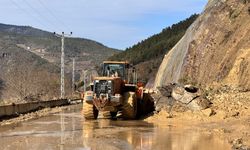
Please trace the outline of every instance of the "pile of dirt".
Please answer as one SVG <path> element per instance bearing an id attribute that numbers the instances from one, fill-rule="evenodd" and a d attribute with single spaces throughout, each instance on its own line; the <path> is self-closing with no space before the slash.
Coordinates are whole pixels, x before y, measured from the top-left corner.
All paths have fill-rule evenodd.
<path id="1" fill-rule="evenodd" d="M 213 107 L 210 109 L 217 110 L 216 114 L 222 118 L 220 119 L 225 119 L 233 117 L 236 118 L 246 117 L 250 117 L 250 91 L 241 91 L 243 90 L 238 88 L 227 86 L 223 86 L 218 89 L 212 91 L 208 94 L 208 98 L 212 100 L 213 104 Z"/>
<path id="2" fill-rule="evenodd" d="M 171 112 L 163 110 L 156 114 L 152 116 L 145 119 L 147 121 L 155 124 L 162 125 L 170 125 L 189 128 L 200 128 L 205 131 L 217 134 L 222 137 L 227 137 L 228 141 L 233 145 L 233 148 L 246 147 L 250 147 L 250 91 L 242 91 L 242 89 L 227 86 L 223 86 L 215 90 L 207 89 L 208 94 L 206 96 L 212 103 L 211 107 L 203 110 L 197 111 L 188 110 L 182 111 L 178 109 L 173 108 Z"/>

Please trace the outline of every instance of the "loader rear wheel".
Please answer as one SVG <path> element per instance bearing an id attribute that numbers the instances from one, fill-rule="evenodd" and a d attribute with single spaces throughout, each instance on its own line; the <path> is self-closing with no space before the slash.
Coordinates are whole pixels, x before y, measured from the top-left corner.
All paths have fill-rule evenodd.
<path id="1" fill-rule="evenodd" d="M 89 104 L 85 102 L 83 104 L 83 108 L 82 112 L 84 116 L 85 119 L 97 119 L 98 115 L 98 111 L 94 105 L 93 104 Z"/>
<path id="2" fill-rule="evenodd" d="M 136 92 L 126 92 L 124 95 L 124 103 L 122 109 L 122 118 L 125 119 L 135 119 L 137 114 L 137 99 L 135 93 Z"/>

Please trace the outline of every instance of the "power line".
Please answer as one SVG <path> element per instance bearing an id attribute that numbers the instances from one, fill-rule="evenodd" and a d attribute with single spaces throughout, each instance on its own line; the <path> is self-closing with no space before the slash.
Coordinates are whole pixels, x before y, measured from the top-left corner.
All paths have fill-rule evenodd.
<path id="1" fill-rule="evenodd" d="M 34 12 L 39 16 L 45 20 L 46 20 L 48 24 L 49 22 L 52 26 L 53 28 L 53 26 L 56 27 L 58 26 L 52 22 L 44 16 L 38 11 L 36 10 L 38 9 L 36 9 L 30 4 L 25 0 L 22 1 L 25 3 L 32 11 L 33 9 L 33 13 Z M 61 27 L 60 30 L 62 30 Z"/>
<path id="2" fill-rule="evenodd" d="M 14 5 L 29 16 L 30 16 L 38 22 L 39 22 L 39 24 L 47 28 L 50 28 L 35 16 L 30 14 L 33 14 L 31 13 L 25 9 L 23 8 L 17 3 L 13 0 L 10 0 L 12 3 Z"/>
<path id="3" fill-rule="evenodd" d="M 57 22 L 58 22 L 68 30 L 70 31 L 70 28 L 62 21 L 48 8 L 41 0 L 38 0 L 38 1 L 42 7 L 44 7 L 51 16 L 57 20 Z"/>

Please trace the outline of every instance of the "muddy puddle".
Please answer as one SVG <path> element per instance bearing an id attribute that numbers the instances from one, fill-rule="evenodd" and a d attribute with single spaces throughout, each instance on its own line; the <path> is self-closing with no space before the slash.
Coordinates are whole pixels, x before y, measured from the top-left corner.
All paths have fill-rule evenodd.
<path id="1" fill-rule="evenodd" d="M 158 127 L 153 124 L 151 124 L 141 121 L 101 120 L 85 121 L 83 117 L 82 117 L 78 108 L 71 108 L 71 110 L 61 113 L 18 124 L 19 125 L 0 127 L 0 144 L 2 150 L 16 150 L 14 149 L 23 150 L 52 150 L 56 149 L 65 150 L 128 150 L 192 150 L 222 150 L 220 149 L 226 150 L 231 148 L 226 141 L 222 141 L 212 134 L 203 133 L 195 129 L 191 130 L 182 130 L 172 126 Z"/>

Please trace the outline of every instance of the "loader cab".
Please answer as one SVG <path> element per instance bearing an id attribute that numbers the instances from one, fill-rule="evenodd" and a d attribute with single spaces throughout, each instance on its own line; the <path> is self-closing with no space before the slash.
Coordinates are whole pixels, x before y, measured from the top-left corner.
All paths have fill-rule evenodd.
<path id="1" fill-rule="evenodd" d="M 117 61 L 104 61 L 103 64 L 103 70 L 102 75 L 108 77 L 119 77 L 123 80 L 127 80 L 128 72 L 129 65 L 128 62 L 124 61 L 119 62 Z"/>

